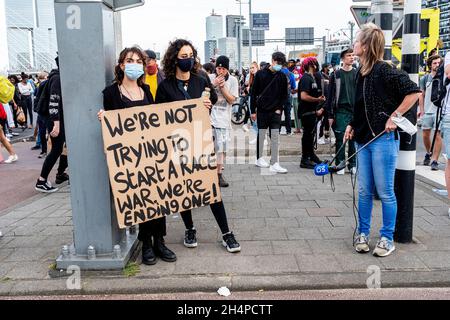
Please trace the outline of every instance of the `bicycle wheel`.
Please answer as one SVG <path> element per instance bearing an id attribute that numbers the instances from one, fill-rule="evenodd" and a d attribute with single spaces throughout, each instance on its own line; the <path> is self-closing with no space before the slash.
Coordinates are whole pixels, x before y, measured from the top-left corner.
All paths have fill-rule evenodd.
<path id="1" fill-rule="evenodd" d="M 232 105 L 232 113 L 231 120 L 233 124 L 238 125 L 242 124 L 244 122 L 246 110 L 244 106 L 238 103 Z"/>

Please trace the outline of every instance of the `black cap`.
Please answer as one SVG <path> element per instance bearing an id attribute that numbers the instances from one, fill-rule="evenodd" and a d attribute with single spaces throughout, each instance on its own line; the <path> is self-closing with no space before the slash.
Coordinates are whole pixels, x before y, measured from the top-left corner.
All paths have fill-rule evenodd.
<path id="1" fill-rule="evenodd" d="M 228 57 L 224 56 L 219 56 L 216 60 L 216 67 L 222 67 L 228 70 L 229 70 L 229 65 L 230 61 Z"/>
<path id="2" fill-rule="evenodd" d="M 145 52 L 148 57 L 148 58 L 153 59 L 157 60 L 156 59 L 156 53 L 154 51 L 150 50 L 145 50 Z"/>
<path id="3" fill-rule="evenodd" d="M 294 59 L 289 59 L 288 62 L 292 63 L 290 62 L 295 63 L 296 63 L 296 60 Z"/>

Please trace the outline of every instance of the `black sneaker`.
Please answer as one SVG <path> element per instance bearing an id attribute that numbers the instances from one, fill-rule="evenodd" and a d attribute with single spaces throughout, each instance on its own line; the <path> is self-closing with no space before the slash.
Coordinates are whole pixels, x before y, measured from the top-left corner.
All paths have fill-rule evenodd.
<path id="1" fill-rule="evenodd" d="M 423 165 L 427 166 L 430 165 L 431 159 L 431 154 L 427 153 L 426 153 L 423 163 Z"/>
<path id="2" fill-rule="evenodd" d="M 314 155 L 310 157 L 310 160 L 316 164 L 320 164 L 324 162 L 323 161 L 319 159 L 317 155 L 314 154 Z"/>
<path id="3" fill-rule="evenodd" d="M 57 174 L 56 177 L 55 182 L 56 184 L 60 184 L 64 182 L 69 180 L 69 175 L 65 173 L 61 174 Z"/>
<path id="4" fill-rule="evenodd" d="M 239 243 L 236 240 L 232 232 L 229 233 L 224 235 L 222 243 L 225 248 L 226 246 L 227 251 L 231 253 L 233 253 L 240 252 L 241 248 Z"/>
<path id="5" fill-rule="evenodd" d="M 58 191 L 58 188 L 53 187 L 48 181 L 42 181 L 38 180 L 34 189 L 40 192 L 47 193 L 52 193 Z"/>
<path id="6" fill-rule="evenodd" d="M 38 158 L 42 159 L 40 158 L 45 158 L 47 155 L 47 153 L 43 152 L 41 152 L 38 157 Z"/>
<path id="7" fill-rule="evenodd" d="M 219 179 L 219 186 L 222 187 L 229 187 L 229 183 L 225 181 L 222 174 L 220 174 L 218 175 Z"/>
<path id="8" fill-rule="evenodd" d="M 41 146 L 37 145 L 34 146 L 30 149 L 33 150 L 37 150 L 41 149 Z"/>
<path id="9" fill-rule="evenodd" d="M 185 231 L 184 246 L 186 246 L 188 248 L 194 248 L 198 245 L 196 237 L 196 229 L 190 229 Z"/>
<path id="10" fill-rule="evenodd" d="M 163 261 L 170 262 L 174 262 L 178 259 L 177 258 L 174 252 L 173 252 L 165 246 L 165 242 L 163 238 L 164 237 L 155 237 L 154 240 L 153 250 L 156 256 L 160 257 Z"/>
<path id="11" fill-rule="evenodd" d="M 314 169 L 315 165 L 315 163 L 308 159 L 303 159 L 302 157 L 300 164 L 300 168 L 310 169 Z"/>
<path id="12" fill-rule="evenodd" d="M 438 162 L 434 160 L 434 161 L 431 162 L 431 169 L 432 171 L 436 171 L 439 170 L 439 166 Z"/>
<path id="13" fill-rule="evenodd" d="M 142 251 L 142 263 L 146 265 L 152 265 L 156 264 L 157 261 L 156 256 L 153 250 L 152 246 L 151 241 L 145 241 L 143 242 Z"/>

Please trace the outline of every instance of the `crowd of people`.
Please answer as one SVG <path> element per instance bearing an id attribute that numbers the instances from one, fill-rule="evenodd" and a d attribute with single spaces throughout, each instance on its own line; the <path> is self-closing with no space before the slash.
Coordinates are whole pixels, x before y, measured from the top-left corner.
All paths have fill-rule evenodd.
<path id="1" fill-rule="evenodd" d="M 382 30 L 371 23 L 362 27 L 352 48 L 347 48 L 340 53 L 341 65 L 333 67 L 328 64 L 320 65 L 315 56 L 289 61 L 282 52 L 273 52 L 270 63 L 252 63 L 247 72 L 231 71 L 229 57 L 220 56 L 201 66 L 194 44 L 181 38 L 170 43 L 160 66 L 158 65 L 155 52 L 134 47 L 125 49 L 121 52 L 116 66 L 114 83 L 103 90 L 104 107 L 97 115 L 101 122 L 104 111 L 198 98 L 203 98 L 205 108 L 209 109 L 215 150 L 217 157 L 217 174 L 220 187 L 228 187 L 223 171 L 232 128 L 231 121 L 232 105 L 243 96 L 247 98 L 250 107 L 242 128 L 244 131 L 255 130 L 256 166 L 267 169 L 274 174 L 286 174 L 288 170 L 281 165 L 279 157 L 280 133 L 284 125 L 287 136 L 302 133 L 300 168 L 310 169 L 323 162 L 314 151 L 319 139 L 330 139 L 330 130 L 334 133 L 337 164 L 343 167 L 337 174 L 344 174 L 345 170 L 358 177 L 358 233 L 354 243 L 355 251 L 362 253 L 368 252 L 373 202 L 376 191 L 382 203 L 383 223 L 373 254 L 380 257 L 389 256 L 395 249 L 393 237 L 396 222 L 397 204 L 394 189 L 394 179 L 399 149 L 399 134 L 392 117 L 402 117 L 420 99 L 419 116 L 423 116 L 424 141 L 428 152 L 424 162 L 435 169 L 442 143 L 438 138 L 431 152 L 430 129 L 441 130 L 435 125 L 438 110 L 431 102 L 431 83 L 439 69 L 444 67 L 444 58 L 433 54 L 428 60 L 430 74 L 422 78 L 420 88 L 403 72 L 383 60 L 384 36 Z M 65 147 L 65 133 L 58 60 L 58 67 L 47 76 L 43 73 L 36 84 L 23 73 L 20 80 L 13 75 L 9 79 L 16 89 L 13 100 L 9 101 L 12 110 L 14 126 L 33 126 L 33 109 L 38 114 L 36 134 L 37 145 L 33 148 L 41 148 L 41 155 L 46 157 L 35 187 L 40 192 L 53 192 L 57 190 L 48 180 L 49 173 L 59 158 L 56 184 L 68 180 Z M 169 262 L 177 261 L 176 254 L 165 245 L 166 221 L 165 217 L 140 224 L 139 239 L 143 242 L 142 259 L 144 264 L 154 265 L 158 257 Z M 229 226 L 223 201 L 209 205 L 222 234 L 224 247 L 230 252 L 239 252 L 241 248 Z M 191 209 L 181 213 L 185 228 L 184 245 L 190 249 L 198 245 Z M 446 147 L 450 148 L 449 94 L 443 97 L 444 112 L 442 130 Z M 17 156 L 2 135 L 0 139 L 11 155 L 5 163 L 17 161 Z M 268 135 L 271 154 L 269 163 L 263 156 L 263 149 Z M 25 122 L 18 122 L 19 108 L 24 112 Z M 450 78 L 448 55 L 445 64 L 445 71 Z M 290 127 L 292 107 L 294 111 L 294 128 Z M 9 125 L 2 121 L 3 132 L 8 133 Z M 47 154 L 47 137 L 51 142 L 51 151 Z M 450 168 L 445 175 L 450 182 Z"/>

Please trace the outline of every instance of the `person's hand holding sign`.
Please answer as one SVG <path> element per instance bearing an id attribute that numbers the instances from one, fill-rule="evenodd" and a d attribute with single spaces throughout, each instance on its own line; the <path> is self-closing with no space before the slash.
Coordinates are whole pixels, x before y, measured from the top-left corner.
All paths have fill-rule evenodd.
<path id="1" fill-rule="evenodd" d="M 101 121 L 102 121 L 105 111 L 106 110 L 100 109 L 98 113 L 97 114 L 98 120 Z"/>
<path id="2" fill-rule="evenodd" d="M 212 105 L 211 101 L 207 98 L 208 99 L 203 100 L 203 103 L 204 105 L 208 110 L 211 109 Z"/>

